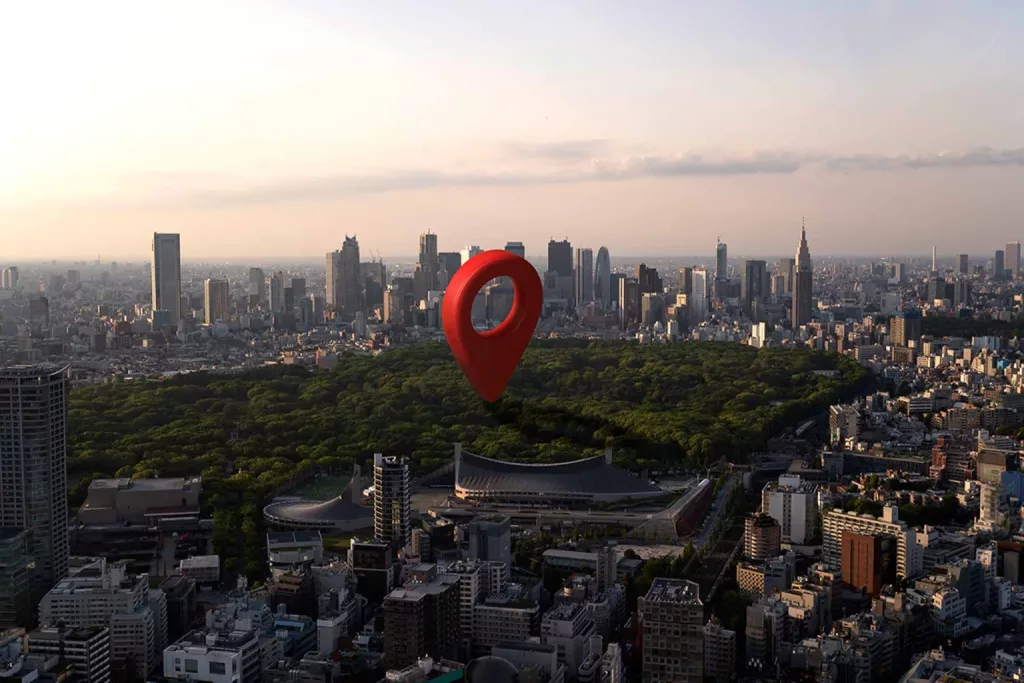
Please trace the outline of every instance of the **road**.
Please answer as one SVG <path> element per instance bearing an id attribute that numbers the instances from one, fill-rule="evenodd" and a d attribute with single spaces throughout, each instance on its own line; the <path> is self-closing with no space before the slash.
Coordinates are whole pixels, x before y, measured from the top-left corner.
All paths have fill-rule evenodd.
<path id="1" fill-rule="evenodd" d="M 742 520 L 734 521 L 729 529 L 716 544 L 712 551 L 703 558 L 700 566 L 690 578 L 700 586 L 700 593 L 701 599 L 707 601 L 711 590 L 720 574 L 726 565 L 737 545 L 742 543 L 744 532 Z"/>
<path id="2" fill-rule="evenodd" d="M 706 544 L 711 533 L 718 522 L 725 514 L 725 509 L 729 494 L 733 487 L 740 484 L 739 477 L 734 476 L 729 478 L 717 493 L 713 503 L 711 512 L 706 517 L 697 535 L 693 541 L 695 548 L 699 549 Z"/>

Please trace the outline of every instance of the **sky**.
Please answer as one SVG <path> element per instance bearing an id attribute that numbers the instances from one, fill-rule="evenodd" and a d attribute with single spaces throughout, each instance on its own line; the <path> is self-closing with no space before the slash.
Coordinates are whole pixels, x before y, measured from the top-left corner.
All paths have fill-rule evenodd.
<path id="1" fill-rule="evenodd" d="M 733 255 L 770 256 L 794 253 L 804 217 L 812 253 L 873 255 L 975 252 L 982 257 L 1024 233 L 1024 4 L 1007 1 L 745 0 L 561 0 L 387 0 L 379 3 L 326 0 L 37 0 L 0 5 L 0 260 L 146 257 L 153 232 L 179 232 L 184 259 L 314 257 L 340 247 L 345 235 L 356 234 L 364 251 L 413 255 L 420 232 L 435 231 L 442 251 L 523 241 L 530 256 L 542 254 L 552 236 L 620 255 L 710 254 L 720 234 Z"/>

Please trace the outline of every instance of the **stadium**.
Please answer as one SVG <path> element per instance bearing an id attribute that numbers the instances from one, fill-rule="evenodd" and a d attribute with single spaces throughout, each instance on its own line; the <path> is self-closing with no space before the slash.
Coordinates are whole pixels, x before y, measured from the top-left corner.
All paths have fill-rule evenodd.
<path id="1" fill-rule="evenodd" d="M 463 451 L 460 444 L 455 444 L 454 479 L 455 496 L 465 501 L 534 507 L 567 506 L 585 506 L 594 504 L 654 498 L 665 494 L 663 490 L 612 464 L 612 454 L 609 448 L 604 455 L 562 463 L 548 464 L 531 464 L 501 461 Z"/>
<path id="2" fill-rule="evenodd" d="M 360 504 L 362 489 L 358 465 L 353 477 L 343 492 L 335 498 L 325 501 L 318 501 L 302 499 L 276 499 L 265 507 L 263 511 L 264 520 L 270 527 L 281 530 L 317 530 L 325 532 L 355 532 L 373 527 L 373 510 Z"/>

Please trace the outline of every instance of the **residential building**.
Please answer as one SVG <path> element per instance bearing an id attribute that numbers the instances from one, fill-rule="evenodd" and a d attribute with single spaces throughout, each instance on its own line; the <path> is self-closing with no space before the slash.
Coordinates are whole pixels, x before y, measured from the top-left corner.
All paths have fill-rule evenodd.
<path id="1" fill-rule="evenodd" d="M 699 596 L 699 585 L 692 581 L 662 578 L 656 578 L 645 596 L 639 600 L 638 609 L 642 634 L 642 683 L 701 683 L 704 673 L 704 607 Z"/>
<path id="2" fill-rule="evenodd" d="M 843 530 L 841 535 L 842 549 L 841 567 L 844 580 L 856 589 L 864 589 L 869 596 L 875 597 L 879 595 L 883 586 L 894 584 L 896 579 L 897 551 L 897 540 L 892 536 L 873 533 L 861 533 L 849 530 Z"/>
<path id="3" fill-rule="evenodd" d="M 427 581 L 407 584 L 403 588 L 392 591 L 384 600 L 381 612 L 384 640 L 384 651 L 390 668 L 402 668 L 416 663 L 421 656 L 427 655 L 436 659 L 454 657 L 458 649 L 460 630 L 460 597 L 458 577 L 448 575 L 434 576 Z"/>
<path id="4" fill-rule="evenodd" d="M 409 468 L 404 458 L 376 453 L 374 457 L 374 492 L 373 501 L 375 538 L 389 542 L 397 547 L 403 547 L 411 541 L 410 490 Z"/>
<path id="5" fill-rule="evenodd" d="M 883 510 L 883 515 L 879 518 L 866 514 L 860 514 L 838 510 L 831 510 L 823 518 L 823 561 L 829 567 L 840 568 L 842 564 L 842 536 L 844 531 L 851 531 L 864 534 L 876 534 L 892 536 L 897 540 L 897 575 L 906 578 L 913 578 L 922 571 L 924 560 L 924 553 L 914 530 L 907 527 L 906 523 L 899 520 L 898 509 L 895 505 L 887 505 Z"/>
<path id="6" fill-rule="evenodd" d="M 781 550 L 782 534 L 782 528 L 779 522 L 769 514 L 762 512 L 756 512 L 746 516 L 744 523 L 744 557 L 751 562 L 760 562 L 778 556 Z"/>
<path id="7" fill-rule="evenodd" d="M 736 671 L 737 643 L 736 632 L 723 628 L 717 618 L 712 618 L 704 627 L 704 681 L 708 683 L 725 683 L 731 681 Z"/>
<path id="8" fill-rule="evenodd" d="M 762 491 L 762 504 L 761 511 L 768 514 L 780 524 L 782 531 L 782 539 L 783 543 L 806 544 L 811 542 L 816 532 L 818 514 L 817 485 L 812 482 L 802 481 L 799 475 L 781 475 L 776 483 L 768 483 Z"/>

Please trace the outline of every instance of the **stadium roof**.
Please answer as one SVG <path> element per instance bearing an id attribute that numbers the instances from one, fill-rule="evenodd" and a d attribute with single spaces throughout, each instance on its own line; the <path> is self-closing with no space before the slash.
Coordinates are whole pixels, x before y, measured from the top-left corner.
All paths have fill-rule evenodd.
<path id="1" fill-rule="evenodd" d="M 489 490 L 504 491 L 515 489 L 536 492 L 562 493 L 567 492 L 603 495 L 634 496 L 648 496 L 662 494 L 662 490 L 620 468 L 608 463 L 606 456 L 598 456 L 563 463 L 545 464 L 532 464 L 501 461 L 462 451 L 456 471 L 456 487 L 474 491 L 484 492 Z"/>
<path id="2" fill-rule="evenodd" d="M 265 508 L 265 514 L 285 520 L 309 523 L 322 523 L 326 525 L 332 525 L 337 522 L 346 522 L 361 519 L 372 519 L 373 514 L 372 510 L 346 500 L 343 495 L 325 502 L 313 502 L 307 501 L 272 503 Z"/>

